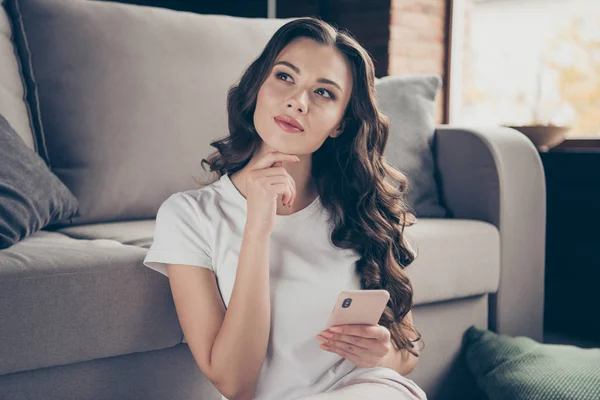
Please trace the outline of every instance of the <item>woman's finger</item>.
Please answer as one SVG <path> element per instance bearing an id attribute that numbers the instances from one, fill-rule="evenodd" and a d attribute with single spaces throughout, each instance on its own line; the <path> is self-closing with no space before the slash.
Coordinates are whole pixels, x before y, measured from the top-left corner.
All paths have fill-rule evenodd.
<path id="1" fill-rule="evenodd" d="M 341 355 L 340 353 L 344 353 L 358 358 L 369 358 L 373 355 L 371 350 L 357 346 L 352 344 L 335 340 L 333 341 L 329 341 L 327 344 L 328 347 L 335 352 Z"/>
<path id="2" fill-rule="evenodd" d="M 344 342 L 362 348 L 369 349 L 375 347 L 379 344 L 376 339 L 366 338 L 352 335 L 340 334 L 333 334 L 335 335 L 327 339 L 331 340 Z M 321 334 L 324 336 L 326 335 Z"/>
<path id="3" fill-rule="evenodd" d="M 378 357 L 374 357 L 370 354 L 364 355 L 359 352 L 358 353 L 351 348 L 347 349 L 343 347 L 329 347 L 329 351 L 334 353 L 352 362 L 358 367 L 368 367 L 377 365 Z"/>

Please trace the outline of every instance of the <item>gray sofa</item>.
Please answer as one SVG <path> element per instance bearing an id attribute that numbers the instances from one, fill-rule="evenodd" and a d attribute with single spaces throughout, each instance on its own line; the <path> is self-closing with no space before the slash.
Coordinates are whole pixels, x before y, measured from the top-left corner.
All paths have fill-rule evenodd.
<path id="1" fill-rule="evenodd" d="M 167 278 L 141 265 L 152 240 L 156 210 L 168 194 L 194 186 L 191 174 L 201 173 L 200 159 L 210 154 L 209 142 L 227 130 L 224 103 L 227 88 L 283 22 L 268 20 L 199 15 L 120 4 L 80 1 L 5 0 L 0 16 L 0 112 L 78 198 L 81 213 L 70 225 L 44 229 L 0 252 L 0 399 L 16 400 L 25 399 L 221 399 L 217 391 L 201 373 L 182 338 Z M 542 341 L 545 225 L 545 183 L 538 151 L 525 137 L 512 129 L 497 127 L 472 127 L 437 126 L 432 146 L 439 189 L 450 218 L 422 218 L 405 233 L 418 246 L 419 256 L 407 270 L 413 283 L 415 295 L 414 319 L 427 344 L 411 377 L 432 399 L 477 398 L 480 394 L 468 372 L 461 350 L 463 332 L 473 324 L 508 335 L 523 335 Z M 25 74 L 35 74 L 36 86 L 22 80 Z"/>

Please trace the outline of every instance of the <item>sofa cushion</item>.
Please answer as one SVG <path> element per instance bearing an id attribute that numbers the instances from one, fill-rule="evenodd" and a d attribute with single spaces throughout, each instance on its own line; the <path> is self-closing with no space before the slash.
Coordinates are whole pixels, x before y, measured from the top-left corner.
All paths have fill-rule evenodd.
<path id="1" fill-rule="evenodd" d="M 500 241 L 498 228 L 488 223 L 474 220 L 440 219 L 421 219 L 414 225 L 405 229 L 406 238 L 416 250 L 418 256 L 406 270 L 414 286 L 414 303 L 417 305 L 463 298 L 486 293 L 494 293 L 498 291 L 500 272 Z"/>
<path id="2" fill-rule="evenodd" d="M 468 366 L 479 386 L 486 394 L 488 399 L 493 400 L 509 399 L 520 400 L 540 399 L 549 400 L 576 399 L 600 399 L 600 348 L 586 349 L 570 345 L 543 344 L 524 336 L 514 337 L 503 335 L 472 325 L 464 334 L 466 344 L 465 349 Z"/>
<path id="3" fill-rule="evenodd" d="M 1 162 L 0 175 L 0 249 L 7 248 L 22 239 L 49 225 L 63 222 L 76 215 L 78 204 L 77 200 L 64 184 L 51 172 L 43 161 L 34 151 L 27 147 L 23 140 L 12 128 L 0 113 L 0 158 Z"/>
<path id="4" fill-rule="evenodd" d="M 149 249 L 152 244 L 156 221 L 154 218 L 148 220 L 130 221 L 82 225 L 66 227 L 56 230 L 72 238 L 92 240 L 97 239 L 109 239 L 117 241 L 121 243 L 145 248 Z"/>
<path id="5" fill-rule="evenodd" d="M 418 74 L 405 76 L 387 76 L 380 79 L 376 82 L 376 92 L 378 103 L 384 113 L 389 119 L 390 131 L 384 155 L 387 161 L 406 175 L 409 181 L 406 197 L 407 201 L 413 209 L 418 218 L 442 218 L 447 216 L 447 211 L 442 205 L 436 181 L 433 151 L 433 139 L 436 125 L 435 116 L 435 101 L 443 82 L 439 75 Z"/>
<path id="6" fill-rule="evenodd" d="M 0 253 L 0 374 L 2 374 L 170 347 L 181 342 L 183 335 L 179 325 L 167 280 L 141 265 L 147 250 L 134 246 L 124 245 L 112 240 L 77 240 L 57 232 L 40 231 Z"/>
<path id="7" fill-rule="evenodd" d="M 21 64 L 13 44 L 13 34 L 10 22 L 4 8 L 4 4 L 5 0 L 0 0 L 0 108 L 0 114 L 2 114 L 24 141 L 27 147 L 33 150 L 37 149 L 33 134 L 29 116 L 29 110 L 25 98 L 25 85 L 21 73 Z"/>
<path id="8" fill-rule="evenodd" d="M 496 292 L 499 284 L 500 265 L 499 252 L 499 233 L 496 227 L 488 223 L 471 220 L 441 219 L 427 219 L 421 219 L 414 225 L 405 229 L 406 237 L 419 254 L 416 260 L 406 269 L 414 288 L 414 304 L 424 304 Z M 78 239 L 109 239 L 149 248 L 153 240 L 155 220 L 146 220 L 104 224 L 94 224 L 62 228 L 58 231 Z"/>
<path id="9" fill-rule="evenodd" d="M 47 151 L 44 155 L 52 169 L 79 199 L 81 216 L 73 219 L 73 224 L 154 218 L 160 204 L 174 192 L 198 188 L 197 179 L 206 180 L 211 176 L 201 168 L 201 160 L 212 152 L 210 141 L 227 136 L 226 98 L 229 87 L 239 79 L 243 71 L 259 54 L 273 33 L 288 20 L 232 17 L 223 15 L 204 15 L 158 8 L 98 1 L 81 1 L 7 0 L 11 17 L 18 29 L 18 47 L 22 60 L 28 60 L 30 68 L 25 71 L 29 89 L 35 92 L 37 114 Z"/>

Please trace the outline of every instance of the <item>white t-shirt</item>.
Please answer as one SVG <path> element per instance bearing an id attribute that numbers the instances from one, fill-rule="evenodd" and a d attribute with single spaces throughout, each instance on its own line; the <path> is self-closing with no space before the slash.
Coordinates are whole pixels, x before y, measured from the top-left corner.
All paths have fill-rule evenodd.
<path id="1" fill-rule="evenodd" d="M 358 368 L 349 360 L 319 347 L 320 341 L 314 336 L 325 329 L 329 315 L 340 292 L 349 289 L 360 289 L 360 282 L 355 270 L 355 263 L 360 257 L 353 249 L 337 249 L 330 241 L 331 226 L 327 219 L 327 214 L 318 196 L 310 205 L 290 215 L 276 215 L 274 228 L 270 238 L 270 285 L 271 317 L 270 338 L 264 363 L 258 380 L 254 400 L 285 400 L 333 390 L 348 380 L 358 377 L 379 377 L 403 381 L 407 379 L 390 368 Z M 247 201 L 233 184 L 227 173 L 218 180 L 201 189 L 175 193 L 162 204 L 157 214 L 154 241 L 145 258 L 144 265 L 167 276 L 166 264 L 184 264 L 209 268 L 214 272 L 224 305 L 228 306 L 233 289 L 246 219 Z"/>

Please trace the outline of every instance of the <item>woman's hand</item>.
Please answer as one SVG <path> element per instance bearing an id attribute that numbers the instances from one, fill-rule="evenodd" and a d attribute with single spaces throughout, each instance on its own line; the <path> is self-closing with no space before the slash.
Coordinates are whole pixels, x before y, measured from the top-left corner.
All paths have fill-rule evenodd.
<path id="1" fill-rule="evenodd" d="M 247 202 L 247 211 L 246 230 L 254 232 L 266 232 L 270 233 L 273 229 L 275 222 L 275 217 L 277 209 L 277 199 L 281 195 L 283 205 L 291 205 L 295 201 L 296 195 L 296 188 L 294 180 L 283 166 L 283 162 L 298 162 L 299 158 L 294 155 L 274 151 L 265 154 L 251 167 L 246 180 Z"/>
<path id="2" fill-rule="evenodd" d="M 355 324 L 351 325 L 341 325 L 333 327 L 323 331 L 316 337 L 323 342 L 320 347 L 327 351 L 333 352 L 353 362 L 357 367 L 366 368 L 379 366 L 392 347 L 391 342 L 391 336 L 389 331 L 386 327 L 379 325 L 362 325 Z"/>

